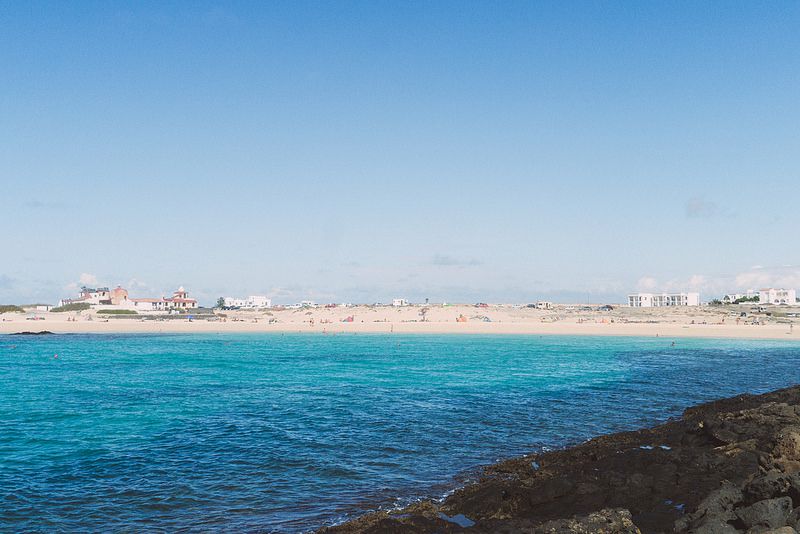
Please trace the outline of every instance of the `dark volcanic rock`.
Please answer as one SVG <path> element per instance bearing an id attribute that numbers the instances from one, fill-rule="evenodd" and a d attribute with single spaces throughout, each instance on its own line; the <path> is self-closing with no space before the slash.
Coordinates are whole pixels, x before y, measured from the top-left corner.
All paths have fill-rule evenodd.
<path id="1" fill-rule="evenodd" d="M 31 336 L 46 335 L 55 335 L 54 333 L 50 331 L 45 330 L 43 331 L 25 331 L 13 333 L 9 334 L 11 335 Z"/>
<path id="2" fill-rule="evenodd" d="M 567 534 L 571 533 L 634 534 L 639 534 L 640 530 L 633 522 L 629 510 L 603 510 L 584 516 L 567 519 L 552 520 L 535 527 L 530 531 L 535 534 Z"/>
<path id="3" fill-rule="evenodd" d="M 792 511 L 792 500 L 788 497 L 782 497 L 780 498 L 770 499 L 759 501 L 749 506 L 736 510 L 736 515 L 741 521 L 746 528 L 757 527 L 777 528 L 787 526 L 787 521 Z"/>
<path id="4" fill-rule="evenodd" d="M 573 448 L 509 460 L 486 468 L 477 483 L 461 488 L 441 503 L 423 502 L 397 512 L 376 512 L 323 531 L 329 533 L 452 533 L 637 532 L 718 533 L 749 532 L 757 534 L 784 527 L 790 533 L 800 519 L 800 387 L 793 387 L 759 396 L 745 395 L 700 405 L 686 410 L 681 418 L 653 428 L 599 437 Z M 455 517 L 469 519 L 463 525 L 444 519 Z"/>
<path id="5" fill-rule="evenodd" d="M 729 523 L 738 519 L 733 508 L 744 500 L 743 492 L 739 488 L 728 481 L 724 481 L 719 489 L 713 491 L 704 499 L 700 502 L 695 511 L 675 521 L 675 531 L 689 530 L 693 532 L 716 533 L 733 532 L 737 530 Z"/>
<path id="6" fill-rule="evenodd" d="M 744 489 L 747 500 L 750 503 L 766 499 L 777 496 L 788 495 L 792 488 L 793 480 L 797 476 L 788 474 L 776 470 L 772 470 L 758 475 L 745 485 Z"/>

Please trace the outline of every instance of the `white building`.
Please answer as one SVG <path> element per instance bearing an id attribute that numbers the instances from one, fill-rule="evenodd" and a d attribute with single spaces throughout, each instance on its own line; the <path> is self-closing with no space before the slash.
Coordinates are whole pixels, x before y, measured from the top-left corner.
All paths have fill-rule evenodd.
<path id="1" fill-rule="evenodd" d="M 407 306 L 409 305 L 409 301 L 405 299 L 401 298 L 394 298 L 392 302 L 392 306 L 397 307 Z"/>
<path id="2" fill-rule="evenodd" d="M 267 308 L 271 307 L 271 299 L 266 296 L 260 295 L 249 295 L 248 298 L 248 306 L 255 308 Z"/>
<path id="3" fill-rule="evenodd" d="M 549 310 L 553 308 L 553 303 L 549 301 L 539 301 L 535 304 L 537 309 L 545 310 Z"/>
<path id="4" fill-rule="evenodd" d="M 786 289 L 767 288 L 759 290 L 759 304 L 768 304 L 781 305 L 779 304 L 793 305 L 797 305 L 796 294 L 796 289 Z"/>
<path id="5" fill-rule="evenodd" d="M 138 298 L 136 299 L 130 299 L 133 303 L 135 311 L 144 313 L 151 312 L 164 312 L 167 310 L 165 298 Z"/>
<path id="6" fill-rule="evenodd" d="M 104 304 L 111 305 L 111 293 L 108 287 L 98 288 L 90 288 L 85 286 L 80 289 L 79 297 L 74 299 L 68 298 L 59 300 L 59 306 L 63 306 L 71 304 L 88 304 L 94 306 Z"/>
<path id="7" fill-rule="evenodd" d="M 166 312 L 172 310 L 191 310 L 197 308 L 197 300 L 189 297 L 187 292 L 182 286 L 174 292 L 172 297 L 168 298 L 150 298 L 128 299 L 133 305 L 133 309 L 139 312 Z"/>
<path id="8" fill-rule="evenodd" d="M 228 308 L 243 308 L 248 309 L 267 308 L 271 307 L 271 299 L 265 296 L 259 295 L 249 295 L 246 299 L 242 298 L 226 297 L 224 299 L 224 306 Z"/>
<path id="9" fill-rule="evenodd" d="M 646 293 L 642 293 L 632 294 L 628 296 L 628 305 L 631 307 L 656 307 L 679 306 L 698 306 L 700 303 L 700 295 L 696 292 L 690 292 L 688 293 L 675 293 L 671 294 L 665 293 L 660 294 Z"/>

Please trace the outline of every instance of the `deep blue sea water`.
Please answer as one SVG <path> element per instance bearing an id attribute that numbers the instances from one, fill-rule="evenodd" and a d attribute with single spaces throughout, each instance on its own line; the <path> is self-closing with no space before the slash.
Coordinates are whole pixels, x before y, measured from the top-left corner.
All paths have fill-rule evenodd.
<path id="1" fill-rule="evenodd" d="M 745 392 L 762 392 L 800 382 L 800 344 L 788 342 L 699 340 L 650 338 L 424 335 L 340 335 L 288 334 L 210 335 L 65 335 L 42 337 L 0 336 L 0 531 L 304 531 L 373 509 L 393 507 L 420 496 L 438 496 L 467 479 L 478 467 L 505 457 L 576 443 L 598 434 L 651 425 L 677 415 L 688 405 Z"/>

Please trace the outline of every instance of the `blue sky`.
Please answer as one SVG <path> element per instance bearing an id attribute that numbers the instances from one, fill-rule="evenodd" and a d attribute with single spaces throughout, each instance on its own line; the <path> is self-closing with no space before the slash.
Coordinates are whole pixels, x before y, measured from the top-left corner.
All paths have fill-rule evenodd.
<path id="1" fill-rule="evenodd" d="M 800 2 L 726 2 L 289 2 L 0 2 L 0 211 L 0 302 L 54 301 L 71 293 L 80 282 L 128 286 L 136 296 L 165 293 L 181 283 L 208 304 L 220 295 L 271 294 L 278 303 L 301 300 L 373 302 L 398 297 L 452 301 L 619 300 L 632 289 L 700 289 L 704 295 L 762 285 L 800 285 L 800 127 Z"/>

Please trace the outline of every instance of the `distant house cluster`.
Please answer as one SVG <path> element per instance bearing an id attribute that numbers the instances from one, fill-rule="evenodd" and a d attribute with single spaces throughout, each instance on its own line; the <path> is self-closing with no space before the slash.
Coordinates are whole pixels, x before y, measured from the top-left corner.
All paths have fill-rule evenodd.
<path id="1" fill-rule="evenodd" d="M 93 308 L 101 308 L 127 310 L 145 313 L 167 313 L 171 311 L 187 311 L 198 307 L 196 299 L 190 298 L 188 292 L 181 286 L 175 291 L 171 297 L 149 298 L 130 298 L 128 291 L 120 286 L 110 290 L 106 287 L 96 288 L 82 287 L 77 298 L 61 299 L 59 306 L 74 304 L 88 304 Z"/>
<path id="2" fill-rule="evenodd" d="M 697 306 L 700 306 L 700 294 L 696 292 L 691 292 L 687 293 L 662 293 L 658 294 L 652 293 L 639 293 L 628 295 L 628 306 L 633 307 L 642 308 L 649 307 Z"/>
<path id="3" fill-rule="evenodd" d="M 224 297 L 224 308 L 241 309 L 250 309 L 269 308 L 272 304 L 271 299 L 266 296 L 258 295 L 251 295 L 246 298 Z"/>
<path id="4" fill-rule="evenodd" d="M 758 290 L 751 289 L 743 293 L 733 293 L 724 295 L 721 300 L 715 300 L 711 303 L 734 304 L 749 302 L 757 302 L 761 304 L 778 305 L 800 305 L 797 301 L 796 289 L 776 288 L 765 288 Z M 700 293 L 637 293 L 628 295 L 628 306 L 636 308 L 655 307 L 688 306 L 700 306 Z"/>
<path id="5" fill-rule="evenodd" d="M 797 301 L 797 293 L 795 289 L 777 288 L 765 288 L 758 290 L 749 289 L 746 293 L 727 294 L 720 300 L 724 304 L 735 304 L 751 302 L 758 302 L 759 304 L 780 305 L 800 305 Z"/>

